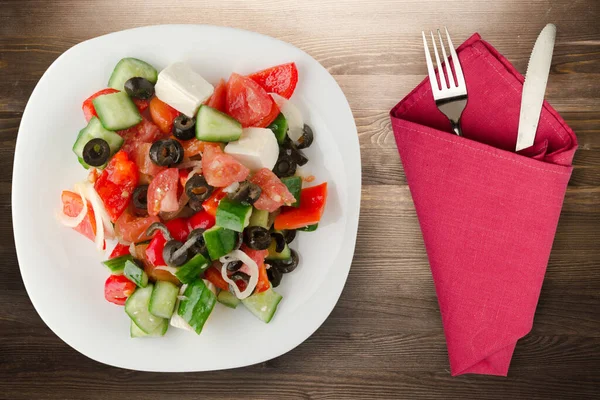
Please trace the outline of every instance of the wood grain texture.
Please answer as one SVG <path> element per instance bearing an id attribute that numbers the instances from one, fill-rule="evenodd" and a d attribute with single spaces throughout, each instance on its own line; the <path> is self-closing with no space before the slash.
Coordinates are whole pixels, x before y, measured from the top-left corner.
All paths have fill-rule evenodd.
<path id="1" fill-rule="evenodd" d="M 501 398 L 594 398 L 600 390 L 600 29 L 600 3 L 596 0 L 408 0 L 343 0 L 175 1 L 39 1 L 0 1 L 0 260 L 0 399 L 126 399 L 267 398 L 282 399 L 403 398 L 486 399 Z M 301 346 L 274 360 L 237 370 L 206 373 L 166 374 L 131 372 L 95 363 L 67 346 L 44 325 L 31 304 L 22 283 L 15 254 L 10 213 L 12 159 L 20 118 L 31 91 L 48 66 L 69 47 L 89 38 L 126 28 L 163 23 L 203 23 L 231 26 L 260 32 L 292 43 L 312 55 L 333 74 L 348 98 L 358 127 L 363 169 L 362 208 L 355 256 L 346 287 L 334 311 L 321 328 Z M 389 109 L 425 77 L 419 31 L 448 25 L 456 44 L 478 31 L 524 73 L 535 37 L 546 22 L 556 23 L 559 32 L 546 97 L 577 133 L 580 144 L 531 333 L 518 343 L 508 378 L 481 376 L 451 377 L 436 297 L 412 200 L 396 150 L 388 116 Z"/>

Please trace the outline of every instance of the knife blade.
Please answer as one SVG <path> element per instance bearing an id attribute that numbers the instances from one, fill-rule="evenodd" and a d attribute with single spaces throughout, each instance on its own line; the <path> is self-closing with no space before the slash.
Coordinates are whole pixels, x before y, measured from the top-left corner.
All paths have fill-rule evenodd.
<path id="1" fill-rule="evenodd" d="M 556 26 L 552 24 L 547 24 L 538 36 L 529 60 L 522 94 L 516 151 L 520 151 L 533 145 L 542 108 L 551 62 L 556 34 Z"/>

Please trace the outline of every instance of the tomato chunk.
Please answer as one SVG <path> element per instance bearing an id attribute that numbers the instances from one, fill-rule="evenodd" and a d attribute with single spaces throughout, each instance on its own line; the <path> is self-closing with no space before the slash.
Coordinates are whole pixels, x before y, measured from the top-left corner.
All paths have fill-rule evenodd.
<path id="1" fill-rule="evenodd" d="M 233 117 L 241 123 L 243 127 L 259 126 L 259 122 L 264 127 L 271 123 L 276 118 L 277 114 L 269 121 L 270 116 L 273 116 L 274 112 L 273 107 L 275 103 L 270 95 L 258 84 L 250 78 L 233 73 L 230 78 L 227 84 L 226 103 L 226 113 Z"/>
<path id="2" fill-rule="evenodd" d="M 150 237 L 146 235 L 146 229 L 153 223 L 161 221 L 157 216 L 139 217 L 134 216 L 129 210 L 125 210 L 115 223 L 115 229 L 117 234 L 124 242 L 136 243 L 150 239 Z"/>
<path id="3" fill-rule="evenodd" d="M 256 262 L 259 271 L 258 280 L 255 291 L 256 293 L 260 293 L 269 289 L 270 285 L 264 261 L 268 254 L 268 250 L 255 250 L 248 247 L 244 244 L 240 249 Z"/>
<path id="4" fill-rule="evenodd" d="M 82 109 L 86 120 L 88 123 L 92 117 L 96 116 L 97 118 L 97 113 L 93 104 L 93 100 L 97 97 L 102 95 L 114 93 L 118 92 L 118 90 L 109 88 L 98 91 L 85 100 L 82 105 Z"/>
<path id="5" fill-rule="evenodd" d="M 251 171 L 232 156 L 223 152 L 219 145 L 205 145 L 202 161 L 202 172 L 208 184 L 215 187 L 225 187 L 235 182 L 240 182 L 245 180 Z"/>
<path id="6" fill-rule="evenodd" d="M 164 133 L 170 133 L 172 129 L 174 120 L 180 113 L 172 107 L 162 101 L 155 96 L 150 102 L 149 108 L 151 117 L 154 122 L 160 129 Z"/>
<path id="7" fill-rule="evenodd" d="M 61 195 L 61 200 L 63 204 L 63 212 L 66 216 L 75 217 L 80 213 L 83 208 L 83 202 L 79 194 L 69 191 L 63 191 Z M 86 215 L 80 224 L 73 228 L 78 232 L 82 234 L 91 240 L 95 242 L 96 230 L 96 226 L 95 215 L 91 203 L 88 202 L 88 207 Z"/>
<path id="8" fill-rule="evenodd" d="M 266 91 L 270 93 L 276 93 L 287 99 L 291 97 L 296 87 L 298 80 L 298 72 L 295 63 L 291 63 L 283 64 L 266 69 L 249 75 L 249 77 L 260 85 Z"/>
<path id="9" fill-rule="evenodd" d="M 107 212 L 114 223 L 127 207 L 131 200 L 133 192 L 138 183 L 139 175 L 137 168 L 134 162 L 130 161 L 127 155 L 124 151 L 119 151 L 112 158 L 94 185 L 96 191 L 103 202 Z"/>
<path id="10" fill-rule="evenodd" d="M 265 168 L 263 168 L 257 172 L 249 180 L 262 188 L 262 192 L 258 200 L 254 203 L 254 207 L 260 210 L 264 210 L 272 212 L 284 205 L 291 205 L 296 201 L 294 197 L 287 188 L 273 172 Z"/>
<path id="11" fill-rule="evenodd" d="M 213 93 L 210 97 L 205 104 L 222 112 L 226 113 L 226 82 L 222 78 L 215 88 Z"/>
<path id="12" fill-rule="evenodd" d="M 106 280 L 104 289 L 105 299 L 110 302 L 119 305 L 124 305 L 128 297 L 135 291 L 136 287 L 135 283 L 134 283 L 124 276 L 122 275 L 112 275 Z"/>
<path id="13" fill-rule="evenodd" d="M 159 173 L 151 182 L 148 188 L 147 202 L 148 204 L 148 213 L 151 215 L 157 215 L 161 211 L 169 212 L 178 210 L 179 208 L 178 196 L 179 178 L 179 174 L 177 168 L 169 168 Z"/>
<path id="14" fill-rule="evenodd" d="M 302 189 L 300 196 L 300 204 L 299 208 L 293 208 L 284 211 L 275 218 L 274 226 L 276 230 L 292 229 L 296 229 L 308 226 L 319 222 L 326 204 L 327 194 L 327 182 L 320 185 L 308 188 Z"/>

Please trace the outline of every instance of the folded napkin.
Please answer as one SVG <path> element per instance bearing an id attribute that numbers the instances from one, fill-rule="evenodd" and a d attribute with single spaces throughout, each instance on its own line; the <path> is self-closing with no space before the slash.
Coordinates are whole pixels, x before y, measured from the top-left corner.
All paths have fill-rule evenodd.
<path id="1" fill-rule="evenodd" d="M 470 373 L 506 376 L 516 342 L 530 331 L 571 170 L 571 164 L 577 145 L 575 134 L 548 103 L 544 103 L 534 146 L 517 154 L 513 152 L 517 137 L 523 78 L 510 63 L 476 33 L 458 49 L 468 91 L 468 103 L 461 120 L 464 137 L 453 135 L 447 118 L 436 108 L 428 78 L 391 110 L 391 120 L 397 144 L 420 224 L 439 303 L 453 376 Z"/>

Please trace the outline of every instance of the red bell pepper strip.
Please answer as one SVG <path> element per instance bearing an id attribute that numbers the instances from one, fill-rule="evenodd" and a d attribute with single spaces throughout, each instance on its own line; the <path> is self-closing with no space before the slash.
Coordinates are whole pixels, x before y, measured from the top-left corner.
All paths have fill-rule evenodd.
<path id="1" fill-rule="evenodd" d="M 167 241 L 162 232 L 157 231 L 146 249 L 146 259 L 154 266 L 161 266 L 166 265 L 163 256 L 164 247 Z M 188 220 L 184 218 L 178 218 L 165 222 L 165 225 L 169 231 L 174 240 L 182 242 L 186 241 L 190 231 L 190 228 Z"/>
<path id="2" fill-rule="evenodd" d="M 296 229 L 308 226 L 319 222 L 326 204 L 327 194 L 327 182 L 317 186 L 302 189 L 300 196 L 300 207 L 286 210 L 282 212 L 275 218 L 274 227 L 277 230 Z"/>
<path id="3" fill-rule="evenodd" d="M 216 213 L 220 200 L 227 195 L 223 190 L 223 188 L 216 188 L 208 199 L 203 202 L 202 206 L 207 213 L 213 216 L 216 216 Z"/>
<path id="4" fill-rule="evenodd" d="M 190 232 L 195 229 L 208 229 L 215 225 L 215 217 L 207 212 L 202 210 L 192 216 L 188 218 L 188 223 Z"/>
<path id="5" fill-rule="evenodd" d="M 93 186 L 103 202 L 107 212 L 114 223 L 127 207 L 131 200 L 133 192 L 138 183 L 139 175 L 136 164 L 130 160 L 125 152 L 121 150 L 114 155 Z"/>
<path id="6" fill-rule="evenodd" d="M 205 278 L 210 282 L 214 284 L 214 285 L 222 290 L 229 290 L 229 284 L 222 278 L 221 273 L 218 269 L 214 267 L 209 267 L 205 272 Z"/>
<path id="7" fill-rule="evenodd" d="M 123 245 L 125 244 L 118 243 L 110 254 L 109 259 L 111 259 L 130 254 L 129 247 L 128 245 Z"/>

